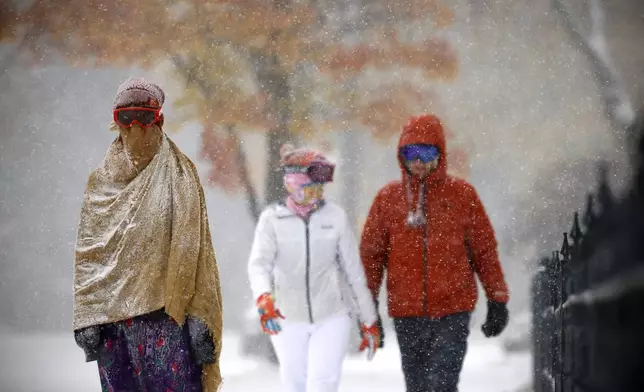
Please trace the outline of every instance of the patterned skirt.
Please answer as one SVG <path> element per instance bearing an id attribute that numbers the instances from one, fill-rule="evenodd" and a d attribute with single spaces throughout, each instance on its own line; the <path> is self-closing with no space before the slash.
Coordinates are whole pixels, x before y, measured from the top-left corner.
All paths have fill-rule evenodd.
<path id="1" fill-rule="evenodd" d="M 104 325 L 102 333 L 104 344 L 99 353 L 98 365 L 101 383 L 103 392 L 127 392 L 131 391 L 162 392 L 202 392 L 201 366 L 194 363 L 189 352 L 189 338 L 187 325 L 181 326 L 163 311 L 159 310 L 152 313 L 115 323 Z"/>

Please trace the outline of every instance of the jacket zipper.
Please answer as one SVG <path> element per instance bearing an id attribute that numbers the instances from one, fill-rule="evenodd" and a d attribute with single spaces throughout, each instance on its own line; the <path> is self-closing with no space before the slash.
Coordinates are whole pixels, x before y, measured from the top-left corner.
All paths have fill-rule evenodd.
<path id="1" fill-rule="evenodd" d="M 423 303 L 424 313 L 429 316 L 428 295 L 427 287 L 428 275 L 428 243 L 427 226 L 425 226 L 423 230 Z"/>
<path id="2" fill-rule="evenodd" d="M 426 221 L 425 225 L 423 228 L 423 306 L 424 314 L 429 315 L 429 295 L 427 286 L 429 281 L 428 272 L 428 243 L 429 239 L 428 232 L 429 227 L 428 210 L 429 208 L 426 195 L 422 195 L 424 196 L 422 210 L 425 215 Z M 424 190 L 426 194 L 429 190 Z"/>
<path id="3" fill-rule="evenodd" d="M 312 325 L 314 321 L 313 317 L 311 297 L 310 286 L 310 239 L 309 220 L 305 220 L 305 230 L 306 252 L 306 270 L 305 283 L 308 308 L 309 320 Z"/>

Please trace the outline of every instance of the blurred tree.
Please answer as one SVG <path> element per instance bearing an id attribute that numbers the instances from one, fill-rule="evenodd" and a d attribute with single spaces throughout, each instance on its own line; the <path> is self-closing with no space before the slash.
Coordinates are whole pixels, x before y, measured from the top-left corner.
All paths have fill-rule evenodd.
<path id="1" fill-rule="evenodd" d="M 165 0 L 104 2 L 95 0 L 37 0 L 21 10 L 3 3 L 0 38 L 12 42 L 36 64 L 56 60 L 47 55 L 52 48 L 70 64 L 91 67 L 136 65 L 143 68 L 155 67 L 168 60 L 187 85 L 184 94 L 174 102 L 186 121 L 197 120 L 203 124 L 201 156 L 211 162 L 210 181 L 229 190 L 244 190 L 251 215 L 256 218 L 263 205 L 281 198 L 281 175 L 277 170 L 280 146 L 286 142 L 298 143 L 327 130 L 367 129 L 380 139 L 397 132 L 410 115 L 427 111 L 435 100 L 429 80 L 451 80 L 458 73 L 457 58 L 446 38 L 433 35 L 436 31 L 449 25 L 453 18 L 452 12 L 436 0 L 409 0 L 394 7 L 387 1 L 261 0 L 189 0 L 181 1 Z M 239 132 L 247 130 L 267 132 L 267 172 L 263 204 L 250 178 Z M 462 173 L 468 165 L 461 150 L 455 154 Z"/>
<path id="2" fill-rule="evenodd" d="M 607 41 L 605 30 L 606 13 L 604 6 L 600 0 L 588 0 L 580 2 L 573 2 L 565 0 L 552 0 L 552 5 L 555 11 L 561 16 L 561 20 L 570 38 L 587 58 L 596 80 L 604 102 L 606 115 L 610 122 L 614 132 L 620 140 L 626 136 L 625 143 L 632 144 L 636 142 L 636 135 L 625 135 L 635 118 L 635 110 L 620 76 Z"/>

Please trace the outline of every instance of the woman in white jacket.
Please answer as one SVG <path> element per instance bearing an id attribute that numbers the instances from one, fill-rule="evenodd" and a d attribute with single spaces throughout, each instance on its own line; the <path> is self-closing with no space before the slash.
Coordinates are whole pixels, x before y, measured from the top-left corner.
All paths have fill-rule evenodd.
<path id="1" fill-rule="evenodd" d="M 368 289 L 355 238 L 346 215 L 340 206 L 323 201 L 323 184 L 332 180 L 334 165 L 318 152 L 308 149 L 294 149 L 288 144 L 281 149 L 281 165 L 284 172 L 284 183 L 287 193 L 284 202 L 267 207 L 259 217 L 248 265 L 249 278 L 260 316 L 262 331 L 269 333 L 279 361 L 281 378 L 287 392 L 334 392 L 338 390 L 342 365 L 348 349 L 352 324 L 350 312 L 353 307 L 357 308 L 361 326 L 362 343 L 359 350 L 369 349 L 369 360 L 379 345 L 377 317 L 373 299 Z"/>

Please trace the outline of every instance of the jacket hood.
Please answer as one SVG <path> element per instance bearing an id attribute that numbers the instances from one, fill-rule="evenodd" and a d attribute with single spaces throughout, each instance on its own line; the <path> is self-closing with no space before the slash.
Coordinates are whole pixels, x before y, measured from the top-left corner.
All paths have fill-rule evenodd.
<path id="1" fill-rule="evenodd" d="M 431 183 L 444 181 L 447 175 L 447 162 L 446 143 L 444 131 L 440 120 L 437 116 L 429 114 L 410 118 L 409 122 L 403 128 L 399 141 L 396 153 L 398 162 L 402 173 L 404 183 L 408 175 L 408 171 L 400 154 L 401 147 L 411 144 L 428 144 L 438 146 L 440 154 L 438 165 L 427 177 L 427 181 Z"/>

